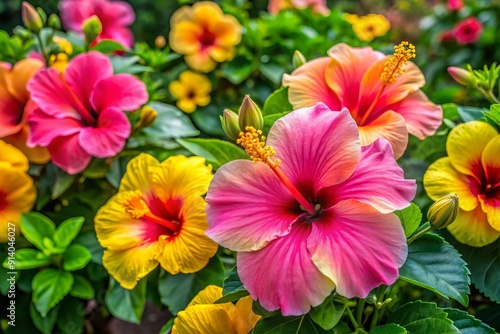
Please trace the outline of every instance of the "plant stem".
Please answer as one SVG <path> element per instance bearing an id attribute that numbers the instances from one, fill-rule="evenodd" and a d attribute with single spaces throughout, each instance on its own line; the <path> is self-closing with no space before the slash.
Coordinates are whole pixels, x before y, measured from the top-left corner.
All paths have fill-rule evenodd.
<path id="1" fill-rule="evenodd" d="M 370 326 L 370 329 L 374 328 L 377 324 L 379 319 L 380 309 L 376 307 L 374 312 L 373 315 Z"/>
<path id="2" fill-rule="evenodd" d="M 39 44 L 40 51 L 45 61 L 47 67 L 48 65 L 49 67 L 49 58 L 46 52 L 46 49 L 43 44 L 42 40 L 40 36 L 40 34 L 36 34 L 37 39 Z"/>
<path id="3" fill-rule="evenodd" d="M 346 311 L 349 318 L 355 330 L 354 333 L 360 333 L 365 334 L 367 333 L 361 325 L 360 326 L 354 317 L 354 316 L 350 308 L 348 307 L 346 307 Z"/>
<path id="4" fill-rule="evenodd" d="M 408 239 L 408 244 L 410 244 L 417 239 L 423 235 L 429 232 L 433 227 L 428 223 L 427 223 L 423 225 Z"/>
<path id="5" fill-rule="evenodd" d="M 362 322 L 362 316 L 364 308 L 365 302 L 365 300 L 364 299 L 360 299 L 358 302 L 356 310 L 356 320 L 358 324 L 361 324 Z"/>

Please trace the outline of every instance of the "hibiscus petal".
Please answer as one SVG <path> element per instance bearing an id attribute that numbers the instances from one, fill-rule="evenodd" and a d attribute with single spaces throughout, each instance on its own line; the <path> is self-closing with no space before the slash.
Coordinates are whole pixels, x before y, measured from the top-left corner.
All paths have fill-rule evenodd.
<path id="1" fill-rule="evenodd" d="M 208 204 L 206 210 L 210 228 L 205 232 L 208 236 L 224 247 L 237 251 L 244 251 L 257 250 L 263 247 L 272 240 L 288 234 L 292 224 L 301 213 L 296 201 L 268 166 L 263 163 L 255 163 L 244 160 L 236 160 L 224 165 L 217 170 L 211 183 L 206 198 Z M 293 211 L 294 206 L 297 206 L 297 212 Z"/>
<path id="2" fill-rule="evenodd" d="M 403 171 L 395 161 L 390 143 L 386 140 L 382 138 L 369 145 L 362 147 L 360 162 L 352 176 L 344 182 L 338 185 L 332 187 L 331 192 L 336 195 L 333 196 L 337 202 L 351 198 L 370 205 L 374 207 L 382 213 L 388 213 L 408 207 L 416 192 L 416 185 L 414 180 L 405 180 Z"/>
<path id="3" fill-rule="evenodd" d="M 27 144 L 29 147 L 42 146 L 44 147 L 49 145 L 56 137 L 67 136 L 77 133 L 82 129 L 83 125 L 79 120 L 69 117 L 59 119 L 48 115 L 41 110 L 37 108 L 28 116 L 27 122 L 31 130 L 28 136 Z"/>
<path id="4" fill-rule="evenodd" d="M 484 177 L 484 173 L 481 160 L 483 151 L 491 140 L 499 134 L 492 126 L 487 123 L 478 121 L 472 121 L 458 125 L 449 133 L 446 145 L 447 152 L 451 163 L 460 173 L 476 177 L 479 181 Z"/>
<path id="5" fill-rule="evenodd" d="M 82 29 L 82 24 L 84 20 L 90 17 L 94 14 L 94 4 L 92 1 L 70 0 L 63 0 L 59 2 L 59 7 L 61 18 L 64 28 L 68 30 L 81 31 Z"/>
<path id="6" fill-rule="evenodd" d="M 267 143 L 275 149 L 277 158 L 281 160 L 280 167 L 284 173 L 299 190 L 303 191 L 303 195 L 315 195 L 307 192 L 317 191 L 321 188 L 341 183 L 351 176 L 359 162 L 360 154 L 360 147 L 357 127 L 348 110 L 344 108 L 341 112 L 331 111 L 325 104 L 319 103 L 313 107 L 296 110 L 276 121 L 269 132 Z"/>
<path id="7" fill-rule="evenodd" d="M 93 109 L 90 103 L 90 96 L 96 85 L 99 81 L 109 78 L 113 75 L 113 69 L 110 61 L 104 54 L 93 51 L 92 52 L 80 54 L 71 60 L 66 69 L 64 77 L 69 87 L 71 88 L 86 110 L 89 111 Z"/>
<path id="8" fill-rule="evenodd" d="M 480 205 L 477 208 L 471 211 L 465 211 L 460 209 L 455 221 L 447 227 L 449 231 L 459 242 L 475 247 L 483 247 L 497 240 L 500 236 L 500 232 L 494 229 L 487 221 L 487 214 L 482 209 Z"/>
<path id="9" fill-rule="evenodd" d="M 118 192 L 139 190 L 145 195 L 149 192 L 150 188 L 150 175 L 149 170 L 159 165 L 158 160 L 149 154 L 145 153 L 141 153 L 130 161 L 127 165 L 126 171 L 121 180 Z"/>
<path id="10" fill-rule="evenodd" d="M 400 115 L 392 111 L 387 111 L 374 121 L 367 125 L 359 127 L 359 133 L 361 145 L 365 146 L 370 144 L 379 138 L 385 138 L 390 142 L 394 153 L 394 157 L 397 159 L 402 156 L 407 146 L 408 140 L 408 133 L 404 118 Z"/>
<path id="11" fill-rule="evenodd" d="M 55 138 L 48 146 L 48 150 L 51 156 L 53 163 L 65 171 L 69 174 L 76 174 L 84 170 L 90 162 L 92 158 L 89 154 L 82 149 L 79 142 L 77 133 L 72 135 L 64 137 L 63 136 Z"/>
<path id="12" fill-rule="evenodd" d="M 115 107 L 121 110 L 128 111 L 135 110 L 147 102 L 148 98 L 148 95 L 146 87 L 144 83 L 132 75 L 128 74 L 118 74 L 106 79 L 99 81 L 96 85 L 90 97 L 91 102 L 95 110 L 99 112 L 109 107 Z"/>
<path id="13" fill-rule="evenodd" d="M 186 55 L 184 59 L 188 66 L 192 69 L 207 73 L 213 70 L 216 66 L 216 62 L 210 58 L 208 51 L 201 51 L 194 54 Z"/>
<path id="14" fill-rule="evenodd" d="M 129 121 L 125 114 L 120 110 L 114 107 L 108 107 L 99 114 L 96 127 L 83 127 L 80 132 L 79 137 L 79 142 L 82 148 L 89 154 L 98 158 L 104 158 L 113 156 L 120 152 L 125 145 L 126 140 L 129 136 L 131 131 L 131 126 Z"/>
<path id="15" fill-rule="evenodd" d="M 319 270 L 333 281 L 339 294 L 348 298 L 358 297 L 365 298 L 371 290 L 383 284 L 390 285 L 398 279 L 398 268 L 402 266 L 407 256 L 407 243 L 403 228 L 396 214 L 382 214 L 369 205 L 352 199 L 340 202 L 330 209 L 323 211 L 317 221 L 312 224 L 312 231 L 307 241 L 307 248 L 312 255 L 312 260 Z"/>
<path id="16" fill-rule="evenodd" d="M 172 334 L 183 334 L 187 333 L 192 334 L 205 334 L 228 333 L 237 333 L 235 325 L 232 321 L 227 309 L 229 308 L 234 309 L 234 305 L 218 304 L 206 305 L 208 304 L 197 304 L 179 312 L 175 318 L 172 330 Z"/>
<path id="17" fill-rule="evenodd" d="M 442 197 L 451 193 L 456 193 L 459 197 L 459 205 L 461 209 L 468 211 L 475 209 L 479 203 L 476 196 L 478 189 L 478 185 L 475 179 L 469 176 L 459 173 L 453 166 L 448 156 L 437 160 L 431 164 L 425 173 L 423 179 L 424 187 L 429 197 L 433 200 L 437 200 Z"/>
<path id="18" fill-rule="evenodd" d="M 112 25 L 119 26 L 129 26 L 134 22 L 135 18 L 135 13 L 131 5 L 124 1 L 105 1 L 104 9 L 107 13 L 110 18 Z"/>
<path id="19" fill-rule="evenodd" d="M 7 224 L 8 220 L 3 220 L 3 210 L 10 211 L 15 211 L 19 213 L 26 212 L 32 209 L 36 198 L 36 188 L 32 179 L 26 172 L 21 169 L 18 169 L 17 166 L 13 166 L 2 163 L 0 165 L 0 173 L 1 177 L 0 182 L 0 191 L 6 195 L 7 206 L 0 211 L 1 224 Z"/>
<path id="20" fill-rule="evenodd" d="M 239 277 L 253 299 L 258 300 L 266 310 L 273 311 L 279 308 L 284 316 L 306 314 L 313 307 L 322 303 L 335 287 L 332 281 L 320 272 L 311 260 L 311 256 L 306 246 L 312 226 L 298 221 L 288 235 L 275 239 L 265 247 L 255 252 L 241 252 L 237 254 L 237 265 Z"/>
<path id="21" fill-rule="evenodd" d="M 29 167 L 29 163 L 27 158 L 22 153 L 19 149 L 10 144 L 0 140 L 0 163 L 5 163 L 23 172 L 27 172 Z"/>
<path id="22" fill-rule="evenodd" d="M 322 57 L 308 62 L 294 70 L 290 75 L 287 74 L 283 75 L 283 86 L 288 86 L 289 90 L 288 94 L 289 100 L 294 109 L 310 107 L 319 102 L 324 102 L 331 110 L 338 110 L 342 108 L 339 98 L 328 86 L 325 79 L 325 72 L 331 58 L 326 57 Z"/>
<path id="23" fill-rule="evenodd" d="M 133 44 L 134 39 L 132 31 L 126 27 L 114 26 L 110 26 L 103 30 L 102 34 L 100 35 L 100 39 L 108 39 L 113 40 L 121 44 L 126 47 L 131 48 Z"/>
<path id="24" fill-rule="evenodd" d="M 14 146 L 20 150 L 29 160 L 31 162 L 38 164 L 43 164 L 47 163 L 50 159 L 50 155 L 45 147 L 36 146 L 32 148 L 27 146 L 27 142 L 29 133 L 29 129 L 27 123 L 20 131 L 13 135 L 8 136 L 3 138 L 4 141 Z"/>

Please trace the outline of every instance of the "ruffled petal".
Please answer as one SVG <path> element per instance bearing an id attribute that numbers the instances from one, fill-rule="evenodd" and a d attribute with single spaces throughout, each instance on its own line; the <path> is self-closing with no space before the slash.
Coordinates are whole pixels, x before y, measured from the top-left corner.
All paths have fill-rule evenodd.
<path id="1" fill-rule="evenodd" d="M 29 162 L 25 155 L 18 149 L 12 145 L 7 143 L 0 139 L 0 163 L 5 163 L 23 172 L 27 172 L 29 167 Z"/>
<path id="2" fill-rule="evenodd" d="M 338 110 L 342 108 L 340 101 L 336 94 L 328 86 L 325 79 L 325 72 L 330 61 L 329 57 L 322 57 L 308 62 L 294 70 L 290 75 L 286 74 L 283 75 L 283 86 L 289 86 L 288 97 L 294 109 L 310 107 L 319 102 L 323 102 L 332 110 Z"/>
<path id="3" fill-rule="evenodd" d="M 336 285 L 319 271 L 311 259 L 311 255 L 306 246 L 311 229 L 311 225 L 300 222 L 296 222 L 288 235 L 275 239 L 265 247 L 255 252 L 241 252 L 237 254 L 237 265 L 239 277 L 253 299 L 258 300 L 266 310 L 273 311 L 279 308 L 284 316 L 306 314 L 313 307 L 322 303 L 327 296 L 331 294 Z"/>
<path id="4" fill-rule="evenodd" d="M 236 308 L 239 314 L 233 316 L 234 321 L 237 323 L 238 329 L 238 333 L 248 333 L 254 328 L 256 324 L 262 317 L 257 315 L 253 312 L 252 304 L 253 306 L 253 300 L 249 295 L 238 300 L 236 304 Z"/>
<path id="5" fill-rule="evenodd" d="M 459 242 L 475 247 L 483 247 L 497 240 L 500 236 L 500 232 L 494 229 L 487 221 L 487 214 L 482 209 L 480 205 L 477 208 L 471 211 L 465 211 L 460 209 L 455 221 L 447 227 L 449 231 Z"/>
<path id="6" fill-rule="evenodd" d="M 130 111 L 135 110 L 147 102 L 148 98 L 148 95 L 146 87 L 144 83 L 132 75 L 128 74 L 118 74 L 106 79 L 99 81 L 96 85 L 90 97 L 93 108 L 99 112 L 109 107 L 114 107 L 124 111 Z"/>
<path id="7" fill-rule="evenodd" d="M 83 127 L 79 134 L 79 142 L 81 147 L 89 154 L 98 158 L 104 158 L 113 156 L 120 152 L 125 145 L 127 139 L 130 135 L 131 131 L 131 125 L 126 115 L 120 110 L 115 107 L 108 107 L 99 114 L 96 127 Z"/>
<path id="8" fill-rule="evenodd" d="M 30 147 L 40 146 L 45 147 L 49 145 L 55 138 L 62 136 L 69 136 L 78 133 L 83 128 L 83 124 L 77 119 L 70 117 L 62 118 L 58 119 L 44 113 L 41 109 L 37 108 L 28 116 L 27 122 L 31 131 L 29 132 L 27 144 Z"/>
<path id="9" fill-rule="evenodd" d="M 244 160 L 236 160 L 224 165 L 217 170 L 211 183 L 206 198 L 208 204 L 206 209 L 209 227 L 206 234 L 222 246 L 235 251 L 247 251 L 260 249 L 272 240 L 288 234 L 292 224 L 302 212 L 299 207 L 297 202 L 268 166 L 263 163 L 255 163 Z"/>
<path id="10" fill-rule="evenodd" d="M 38 164 L 43 164 L 47 163 L 50 159 L 50 155 L 45 147 L 36 146 L 32 148 L 27 146 L 27 143 L 29 131 L 27 124 L 17 133 L 4 138 L 3 139 L 4 141 L 16 147 L 27 157 L 29 161 Z"/>
<path id="11" fill-rule="evenodd" d="M 201 26 L 193 22 L 187 21 L 183 21 L 171 26 L 172 28 L 169 36 L 169 40 L 171 48 L 176 52 L 182 54 L 193 54 L 197 52 L 201 49 L 201 44 L 198 36 L 202 34 L 203 30 Z"/>
<path id="12" fill-rule="evenodd" d="M 6 198 L 7 206 L 0 211 L 0 214 L 3 210 L 17 212 L 19 213 L 26 212 L 32 209 L 36 198 L 36 189 L 33 181 L 29 175 L 24 171 L 3 163 L 0 163 L 0 192 L 6 194 Z"/>
<path id="13" fill-rule="evenodd" d="M 65 171 L 69 174 L 76 174 L 84 170 L 90 162 L 92 158 L 89 154 L 82 149 L 79 142 L 77 133 L 72 135 L 64 137 L 56 137 L 48 146 L 48 150 L 51 156 L 53 163 Z"/>
<path id="14" fill-rule="evenodd" d="M 124 1 L 106 1 L 104 8 L 108 13 L 112 20 L 112 24 L 116 26 L 129 26 L 134 22 L 135 18 L 135 13 L 132 6 L 128 3 Z"/>
<path id="15" fill-rule="evenodd" d="M 362 147 L 360 162 L 352 176 L 344 182 L 338 185 L 332 187 L 331 192 L 336 202 L 352 198 L 364 203 L 369 204 L 382 213 L 388 213 L 408 207 L 416 192 L 416 184 L 414 180 L 405 180 L 403 171 L 395 161 L 390 143 L 386 140 L 382 138 L 369 145 Z"/>
<path id="16" fill-rule="evenodd" d="M 351 176 L 359 162 L 361 152 L 360 147 L 357 127 L 348 110 L 344 108 L 341 112 L 331 111 L 325 104 L 319 103 L 313 107 L 296 110 L 276 121 L 269 132 L 267 143 L 275 149 L 277 158 L 281 160 L 280 167 L 285 174 L 304 196 L 311 196 L 321 188 L 341 183 Z"/>
<path id="17" fill-rule="evenodd" d="M 479 196 L 479 200 L 481 205 L 482 210 L 486 213 L 487 217 L 487 221 L 491 226 L 491 227 L 500 232 L 500 197 L 497 190 L 497 197 L 487 197 L 483 195 Z"/>
<path id="18" fill-rule="evenodd" d="M 459 205 L 462 210 L 470 211 L 476 208 L 479 203 L 475 193 L 472 189 L 477 189 L 477 184 L 476 180 L 469 176 L 459 173 L 453 166 L 448 156 L 437 160 L 429 166 L 423 177 L 423 185 L 429 197 L 435 201 L 442 197 L 451 193 L 456 193 L 459 197 Z"/>
<path id="19" fill-rule="evenodd" d="M 11 71 L 12 78 L 10 88 L 11 93 L 21 102 L 27 102 L 29 98 L 29 93 L 27 89 L 27 85 L 28 81 L 32 78 L 35 73 L 44 67 L 43 62 L 37 59 L 29 58 L 20 61 L 14 65 Z"/>
<path id="20" fill-rule="evenodd" d="M 236 330 L 235 325 L 232 321 L 227 311 L 227 304 L 215 304 L 210 305 L 202 304 L 198 304 L 179 312 L 172 328 L 172 334 L 215 334 L 226 333 L 230 334 L 237 333 Z M 230 305 L 234 308 L 234 305 Z"/>
<path id="21" fill-rule="evenodd" d="M 190 302 L 187 306 L 188 307 L 201 304 L 214 304 L 215 301 L 219 299 L 223 296 L 223 288 L 215 285 L 209 285 L 197 294 Z"/>
<path id="22" fill-rule="evenodd" d="M 139 190 L 145 195 L 151 190 L 150 181 L 150 174 L 149 170 L 159 165 L 158 160 L 151 155 L 146 153 L 141 153 L 130 161 L 127 165 L 126 171 L 121 180 L 118 192 L 128 191 L 132 191 Z"/>
<path id="23" fill-rule="evenodd" d="M 17 133 L 22 127 L 25 120 L 24 104 L 19 101 L 13 96 L 10 93 L 7 89 L 7 83 L 3 80 L 2 75 L 2 68 L 0 65 L 0 138 Z M 5 68 L 3 71 L 8 72 Z"/>
<path id="24" fill-rule="evenodd" d="M 451 130 L 446 143 L 447 152 L 451 163 L 455 169 L 464 174 L 476 177 L 479 181 L 483 178 L 484 174 L 481 160 L 483 151 L 491 140 L 499 134 L 492 126 L 487 123 L 478 121 L 473 121 L 460 124 Z"/>
<path id="25" fill-rule="evenodd" d="M 181 229 L 175 236 L 169 237 L 165 236 L 160 238 L 161 247 L 163 251 L 157 259 L 162 267 L 171 274 L 184 273 L 193 273 L 198 271 L 205 267 L 210 258 L 214 256 L 217 250 L 218 246 L 215 242 L 206 236 L 204 232 L 208 227 L 205 211 L 206 202 L 199 196 L 189 196 L 183 202 L 182 207 L 179 213 L 179 220 L 181 220 Z"/>
<path id="26" fill-rule="evenodd" d="M 365 146 L 370 144 L 379 138 L 384 138 L 390 142 L 394 153 L 394 157 L 397 159 L 402 156 L 407 147 L 408 139 L 408 133 L 404 118 L 400 115 L 392 111 L 388 111 L 383 114 L 373 122 L 364 126 L 359 126 L 359 133 L 361 145 Z"/>
<path id="27" fill-rule="evenodd" d="M 390 285 L 398 279 L 398 268 L 402 266 L 407 256 L 407 243 L 403 228 L 396 214 L 382 214 L 369 205 L 353 200 L 346 200 L 340 202 L 330 209 L 323 212 L 318 220 L 312 224 L 312 231 L 307 241 L 307 249 L 312 255 L 312 260 L 319 270 L 333 281 L 337 285 L 336 290 L 339 294 L 348 298 L 358 297 L 365 298 L 371 290 L 383 284 Z"/>
<path id="28" fill-rule="evenodd" d="M 194 54 L 186 55 L 184 59 L 188 66 L 193 69 L 206 73 L 207 73 L 213 70 L 216 66 L 216 62 L 210 57 L 208 52 L 204 51 L 204 52 L 201 51 Z"/>

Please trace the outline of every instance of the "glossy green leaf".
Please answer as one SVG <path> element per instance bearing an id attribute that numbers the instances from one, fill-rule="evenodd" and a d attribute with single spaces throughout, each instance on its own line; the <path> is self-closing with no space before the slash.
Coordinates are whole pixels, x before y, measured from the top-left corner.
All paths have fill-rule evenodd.
<path id="1" fill-rule="evenodd" d="M 83 277 L 78 275 L 74 275 L 74 283 L 69 293 L 72 296 L 83 299 L 93 299 L 95 295 L 95 292 L 93 287 L 89 281 Z"/>
<path id="2" fill-rule="evenodd" d="M 199 136 L 199 131 L 194 126 L 188 116 L 175 107 L 174 106 L 159 102 L 152 102 L 148 105 L 158 113 L 157 118 L 151 126 L 144 129 L 143 132 L 149 137 L 156 139 L 168 139 L 190 137 Z"/>
<path id="3" fill-rule="evenodd" d="M 312 308 L 309 314 L 312 320 L 316 323 L 321 327 L 326 330 L 332 329 L 341 319 L 346 307 L 347 303 L 347 298 L 342 301 L 338 301 L 334 299 L 334 295 L 330 295 L 322 304 L 316 307 Z"/>
<path id="4" fill-rule="evenodd" d="M 369 334 L 405 334 L 409 332 L 403 327 L 399 325 L 391 323 L 390 323 L 388 324 L 387 324 L 375 327 L 369 331 Z"/>
<path id="5" fill-rule="evenodd" d="M 85 220 L 85 217 L 75 217 L 66 220 L 59 225 L 56 230 L 54 236 L 54 240 L 59 247 L 65 248 L 75 239 L 79 232 Z"/>
<path id="6" fill-rule="evenodd" d="M 495 330 L 484 323 L 480 320 L 476 318 L 464 311 L 452 308 L 446 308 L 442 310 L 448 314 L 448 318 L 453 321 L 454 326 L 457 327 L 462 334 L 496 334 Z"/>
<path id="7" fill-rule="evenodd" d="M 441 296 L 459 301 L 462 305 L 467 306 L 468 300 L 470 280 L 469 276 L 470 272 L 467 268 L 466 263 L 455 248 L 447 243 L 444 239 L 437 235 L 433 234 L 427 234 L 414 241 L 408 248 L 408 257 L 405 263 L 400 269 L 400 278 L 407 281 L 430 290 Z"/>
<path id="8" fill-rule="evenodd" d="M 43 318 L 45 317 L 50 310 L 56 305 L 68 294 L 72 287 L 74 280 L 73 275 L 70 273 L 50 268 L 38 272 L 34 277 L 32 283 L 33 296 L 32 297 L 36 308 Z"/>
<path id="9" fill-rule="evenodd" d="M 225 163 L 238 159 L 248 159 L 248 157 L 244 150 L 236 145 L 229 142 L 216 139 L 192 138 L 194 139 L 177 139 L 177 142 L 193 154 L 199 156 L 204 157 L 208 163 L 212 165 L 214 169 L 217 169 Z"/>
<path id="10" fill-rule="evenodd" d="M 483 118 L 483 111 L 488 111 L 488 110 L 475 107 L 463 106 L 457 106 L 457 108 L 459 115 L 463 122 L 467 122 L 480 119 Z"/>
<path id="11" fill-rule="evenodd" d="M 102 40 L 91 48 L 91 50 L 98 51 L 102 53 L 113 53 L 117 51 L 125 51 L 125 47 L 121 44 L 112 40 Z"/>
<path id="12" fill-rule="evenodd" d="M 35 307 L 33 303 L 30 303 L 29 312 L 32 321 L 35 326 L 41 333 L 46 334 L 52 334 L 56 321 L 59 312 L 59 308 L 58 306 L 50 310 L 46 316 L 42 317 Z"/>
<path id="13" fill-rule="evenodd" d="M 422 220 L 422 214 L 420 208 L 416 204 L 412 203 L 408 207 L 402 210 L 396 210 L 395 213 L 399 218 L 402 224 L 407 238 L 412 235 L 414 231 L 418 228 Z"/>
<path id="14" fill-rule="evenodd" d="M 215 303 L 223 303 L 235 301 L 241 298 L 249 295 L 249 293 L 244 287 L 238 275 L 236 266 L 234 267 L 229 274 L 223 281 L 223 297 L 217 300 Z"/>
<path id="15" fill-rule="evenodd" d="M 308 315 L 285 317 L 278 313 L 270 317 L 265 317 L 258 321 L 251 334 L 286 334 L 290 333 L 297 334 L 326 334 L 331 332 L 323 329 L 317 325 L 315 323 Z"/>
<path id="16" fill-rule="evenodd" d="M 263 132 L 266 136 L 273 125 L 276 121 L 289 113 L 290 112 L 283 112 L 281 113 L 269 115 L 264 116 L 264 123 Z"/>
<path id="17" fill-rule="evenodd" d="M 25 248 L 23 249 L 16 250 L 15 255 L 15 262 L 13 265 L 15 270 L 23 270 L 37 268 L 43 266 L 49 265 L 51 263 L 51 259 L 38 250 Z M 6 258 L 3 264 L 3 268 L 11 269 L 9 262 L 9 258 Z"/>
<path id="18" fill-rule="evenodd" d="M 229 80 L 232 83 L 236 85 L 241 83 L 249 77 L 253 70 L 253 66 L 252 62 L 243 57 L 237 57 L 230 62 L 225 64 L 222 68 L 222 76 Z"/>
<path id="19" fill-rule="evenodd" d="M 86 266 L 91 259 L 91 255 L 89 251 L 83 246 L 78 244 L 72 244 L 68 249 L 63 256 L 63 269 L 67 271 L 74 271 L 82 268 Z"/>
<path id="20" fill-rule="evenodd" d="M 25 238 L 29 241 L 40 250 L 47 250 L 47 248 L 44 244 L 44 238 L 52 239 L 54 235 L 56 228 L 55 224 L 51 220 L 45 216 L 39 213 L 35 212 L 30 212 L 28 213 L 23 213 L 21 217 L 21 231 Z"/>
<path id="21" fill-rule="evenodd" d="M 137 324 L 139 324 L 144 310 L 146 299 L 146 293 L 147 279 L 141 279 L 133 290 L 127 290 L 123 288 L 112 278 L 105 296 L 105 302 L 111 314 L 116 317 L 125 321 Z"/>
<path id="22" fill-rule="evenodd" d="M 270 95 L 265 102 L 262 112 L 264 116 L 278 114 L 285 112 L 288 112 L 294 110 L 288 99 L 288 87 L 281 87 Z"/>

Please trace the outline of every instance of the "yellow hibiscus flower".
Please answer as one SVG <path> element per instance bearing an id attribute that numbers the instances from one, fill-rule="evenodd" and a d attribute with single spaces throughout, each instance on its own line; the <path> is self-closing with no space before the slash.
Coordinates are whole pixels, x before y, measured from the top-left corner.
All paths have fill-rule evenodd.
<path id="1" fill-rule="evenodd" d="M 343 18 L 351 24 L 353 29 L 357 36 L 360 40 L 368 42 L 372 41 L 376 37 L 380 37 L 385 35 L 390 29 L 390 23 L 383 15 L 379 14 L 369 14 L 365 16 L 359 16 L 355 14 L 345 14 Z"/>
<path id="2" fill-rule="evenodd" d="M 179 79 L 170 83 L 169 88 L 170 93 L 177 99 L 177 103 L 178 108 L 187 113 L 191 113 L 195 111 L 198 106 L 205 106 L 209 104 L 210 100 L 210 94 L 212 87 L 210 80 L 204 75 L 190 71 L 185 71 L 180 74 Z"/>

